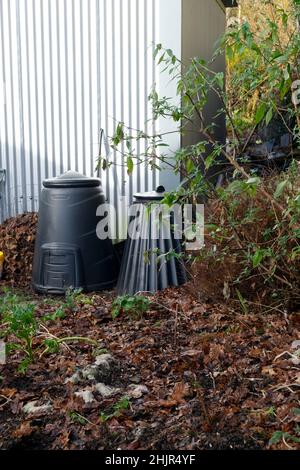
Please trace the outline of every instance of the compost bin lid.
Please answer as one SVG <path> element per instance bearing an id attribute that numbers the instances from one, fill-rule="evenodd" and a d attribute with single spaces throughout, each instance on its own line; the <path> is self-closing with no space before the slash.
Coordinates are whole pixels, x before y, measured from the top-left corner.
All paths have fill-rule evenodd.
<path id="1" fill-rule="evenodd" d="M 155 191 L 140 193 L 133 194 L 136 201 L 159 201 L 163 199 L 164 198 L 165 188 L 162 186 L 158 186 Z"/>
<path id="2" fill-rule="evenodd" d="M 53 187 L 58 188 L 68 188 L 89 187 L 97 187 L 101 185 L 100 179 L 96 178 L 91 178 L 81 174 L 75 171 L 68 171 L 60 176 L 52 179 L 48 179 L 43 182 L 44 187 L 49 188 Z"/>

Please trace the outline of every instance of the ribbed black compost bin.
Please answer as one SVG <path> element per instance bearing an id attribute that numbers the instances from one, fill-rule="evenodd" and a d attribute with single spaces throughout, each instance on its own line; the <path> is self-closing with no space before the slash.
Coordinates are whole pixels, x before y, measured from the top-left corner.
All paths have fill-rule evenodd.
<path id="1" fill-rule="evenodd" d="M 40 202 L 38 225 L 33 267 L 33 286 L 39 293 L 52 293 L 59 294 L 63 293 L 69 288 L 81 288 L 87 291 L 95 291 L 109 288 L 115 284 L 118 272 L 111 240 L 101 240 L 97 237 L 96 228 L 100 218 L 96 216 L 97 207 L 106 202 L 99 179 L 86 177 L 76 172 L 69 171 L 60 177 L 44 181 Z"/>
<path id="2" fill-rule="evenodd" d="M 156 191 L 136 194 L 134 204 L 140 204 L 141 211 L 137 212 L 138 217 L 133 216 L 130 221 L 132 223 L 133 231 L 139 226 L 139 232 L 143 235 L 134 239 L 129 234 L 126 242 L 117 288 L 119 295 L 127 294 L 132 295 L 138 292 L 155 292 L 171 286 L 178 286 L 186 282 L 186 273 L 183 261 L 177 255 L 182 254 L 181 240 L 174 237 L 172 214 L 170 217 L 170 224 L 166 224 L 171 228 L 166 230 L 162 230 L 162 222 L 158 220 L 153 220 L 155 217 L 150 209 L 154 204 L 159 208 L 159 202 L 164 198 L 164 187 L 159 187 Z M 163 256 L 172 252 L 176 255 Z"/>

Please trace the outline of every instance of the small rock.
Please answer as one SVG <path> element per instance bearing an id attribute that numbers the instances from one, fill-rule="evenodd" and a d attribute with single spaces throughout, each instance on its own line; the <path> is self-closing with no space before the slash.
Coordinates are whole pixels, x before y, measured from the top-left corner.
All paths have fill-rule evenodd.
<path id="1" fill-rule="evenodd" d="M 45 403 L 47 404 L 42 405 L 38 405 L 38 401 L 31 401 L 33 402 L 28 402 L 25 406 L 24 404 L 23 411 L 27 414 L 38 414 L 50 412 L 52 410 L 52 406 L 50 402 Z"/>
<path id="2" fill-rule="evenodd" d="M 86 366 L 82 369 L 75 372 L 71 377 L 66 379 L 64 383 L 70 383 L 77 384 L 85 380 L 101 382 L 108 383 L 111 379 L 113 370 L 117 365 L 116 360 L 109 354 L 103 354 L 96 356 L 94 363 Z"/>
<path id="3" fill-rule="evenodd" d="M 95 385 L 95 389 L 102 397 L 107 398 L 113 396 L 119 392 L 120 392 L 120 389 L 118 388 L 108 386 L 103 383 L 98 383 Z"/>
<path id="4" fill-rule="evenodd" d="M 141 382 L 141 378 L 139 376 L 135 375 L 136 376 L 131 377 L 130 381 L 131 379 L 131 383 L 132 382 L 135 384 L 139 384 Z"/>
<path id="5" fill-rule="evenodd" d="M 64 383 L 67 384 L 65 383 L 69 383 L 78 384 L 81 380 L 82 378 L 81 373 L 80 371 L 76 371 L 72 376 L 66 379 Z"/>
<path id="6" fill-rule="evenodd" d="M 299 348 L 300 350 L 300 340 L 295 340 L 294 342 L 293 340 L 292 346 L 291 344 L 292 349 L 297 349 Z"/>
<path id="7" fill-rule="evenodd" d="M 97 380 L 98 373 L 99 371 L 97 366 L 93 365 L 88 365 L 90 366 L 86 366 L 82 371 L 82 375 L 83 379 L 92 380 Z"/>
<path id="8" fill-rule="evenodd" d="M 147 387 L 143 385 L 138 385 L 132 384 L 129 386 L 130 390 L 128 393 L 129 396 L 136 399 L 140 398 L 145 394 L 149 393 L 149 391 Z"/>
<path id="9" fill-rule="evenodd" d="M 108 383 L 111 379 L 112 373 L 115 368 L 116 368 L 117 364 L 116 360 L 114 359 L 112 355 L 108 354 L 104 354 L 97 356 L 95 359 L 94 365 L 92 366 L 93 370 L 94 377 L 97 381 L 103 383 L 101 382 Z M 98 371 L 94 374 L 94 368 Z"/>
<path id="10" fill-rule="evenodd" d="M 75 391 L 75 396 L 77 396 L 83 399 L 83 400 L 86 404 L 91 403 L 94 401 L 94 397 L 92 392 L 89 390 L 84 390 L 76 392 Z"/>
<path id="11" fill-rule="evenodd" d="M 290 360 L 294 365 L 298 366 L 300 363 L 300 358 L 299 358 L 295 356 L 290 359 Z"/>
<path id="12" fill-rule="evenodd" d="M 115 362 L 115 360 L 112 355 L 108 354 L 102 354 L 95 357 L 95 365 L 106 367 L 111 367 L 111 364 Z"/>

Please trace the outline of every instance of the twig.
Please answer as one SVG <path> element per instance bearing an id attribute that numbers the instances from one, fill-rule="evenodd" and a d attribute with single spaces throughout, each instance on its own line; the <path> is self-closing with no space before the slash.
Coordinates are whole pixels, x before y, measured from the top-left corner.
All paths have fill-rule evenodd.
<path id="1" fill-rule="evenodd" d="M 288 449 L 293 450 L 295 449 L 287 443 L 284 436 L 283 435 L 282 440 L 283 442 Z"/>
<path id="2" fill-rule="evenodd" d="M 203 398 L 202 393 L 201 395 L 199 390 L 197 394 L 197 395 L 204 415 L 208 425 L 212 424 L 211 423 L 211 420 L 209 416 L 205 402 Z"/>
<path id="3" fill-rule="evenodd" d="M 300 384 L 293 383 L 295 384 L 288 384 L 279 386 L 271 387 L 270 390 L 273 390 L 275 392 L 286 388 L 287 389 L 293 394 L 298 393 L 294 391 L 290 388 L 294 386 L 296 387 L 300 387 Z"/>
<path id="4" fill-rule="evenodd" d="M 247 148 L 250 141 L 253 136 L 255 131 L 257 128 L 258 124 L 256 124 L 249 135 L 242 149 L 241 153 L 244 153 L 246 149 Z"/>
<path id="5" fill-rule="evenodd" d="M 209 376 L 210 376 L 213 384 L 213 388 L 215 391 L 216 387 L 215 379 L 212 372 L 209 372 Z"/>
<path id="6" fill-rule="evenodd" d="M 200 119 L 201 125 L 200 133 L 207 139 L 210 144 L 215 145 L 216 143 L 215 139 L 204 129 L 204 123 L 201 114 L 197 108 L 192 97 L 191 97 L 187 91 L 185 94 L 190 101 L 193 106 L 198 117 Z M 245 178 L 250 179 L 251 176 L 246 171 L 229 153 L 222 148 L 220 148 L 220 152 L 229 162 L 232 166 L 234 168 Z M 276 207 L 283 213 L 285 212 L 285 208 L 277 201 L 275 200 L 273 196 L 266 191 L 262 186 L 260 189 L 262 194 L 271 202 L 273 202 Z M 287 217 L 290 220 L 292 220 L 292 216 L 288 212 Z"/>
<path id="7" fill-rule="evenodd" d="M 56 341 L 58 341 L 59 338 L 51 333 L 50 332 L 45 326 L 46 325 L 40 324 L 40 328 L 41 326 L 46 332 L 46 334 L 41 333 L 41 336 L 46 337 L 47 337 L 47 335 L 51 338 L 52 338 Z M 71 349 L 67 344 L 63 344 L 63 345 L 67 350 L 71 351 Z M 43 353 L 42 354 L 43 356 Z"/>
<path id="8" fill-rule="evenodd" d="M 174 345 L 176 348 L 177 344 L 177 335 L 178 319 L 178 302 L 176 305 L 175 317 L 174 332 Z"/>
<path id="9" fill-rule="evenodd" d="M 5 399 L 6 401 L 6 402 L 0 405 L 0 408 L 2 408 L 8 403 L 11 401 L 12 401 L 12 399 L 7 397 L 4 395 L 0 394 L 0 397 Z"/>
<path id="10" fill-rule="evenodd" d="M 283 352 L 277 356 L 275 357 L 274 362 L 278 359 L 286 354 L 293 358 L 297 358 L 298 357 L 288 351 L 285 351 Z"/>

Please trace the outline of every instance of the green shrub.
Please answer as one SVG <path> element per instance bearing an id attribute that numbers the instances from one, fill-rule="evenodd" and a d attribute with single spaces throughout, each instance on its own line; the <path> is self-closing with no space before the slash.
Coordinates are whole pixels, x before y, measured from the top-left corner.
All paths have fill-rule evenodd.
<path id="1" fill-rule="evenodd" d="M 25 305 L 13 305 L 11 309 L 6 311 L 3 315 L 3 322 L 5 326 L 5 334 L 9 336 L 13 336 L 13 340 L 7 343 L 7 351 L 9 352 L 14 350 L 18 350 L 24 353 L 25 357 L 21 361 L 18 368 L 19 372 L 25 372 L 28 366 L 34 360 L 34 352 L 33 343 L 37 330 L 37 322 L 34 314 L 35 306 L 30 304 Z"/>
<path id="2" fill-rule="evenodd" d="M 137 295 L 133 296 L 125 295 L 126 296 L 121 296 L 116 299 L 113 303 L 111 312 L 113 319 L 117 318 L 119 315 L 124 314 L 128 316 L 133 319 L 139 318 L 149 309 L 151 302 L 147 297 Z"/>

